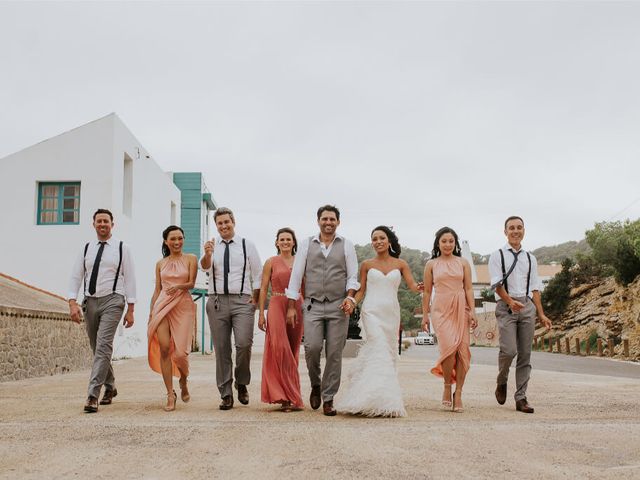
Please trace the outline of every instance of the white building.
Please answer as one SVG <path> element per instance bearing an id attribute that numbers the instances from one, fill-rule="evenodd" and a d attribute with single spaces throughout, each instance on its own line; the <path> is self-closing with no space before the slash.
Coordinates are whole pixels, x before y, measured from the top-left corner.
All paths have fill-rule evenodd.
<path id="1" fill-rule="evenodd" d="M 114 213 L 114 235 L 129 244 L 134 255 L 137 281 L 137 300 L 134 327 L 126 330 L 121 328 L 116 336 L 114 356 L 144 355 L 146 351 L 146 330 L 150 299 L 154 288 L 154 265 L 161 256 L 162 230 L 170 224 L 181 225 L 181 216 L 188 220 L 189 224 L 183 227 L 189 243 L 187 250 L 199 256 L 202 243 L 209 237 L 209 211 L 215 207 L 199 173 L 165 173 L 115 113 L 104 117 L 0 159 L 0 215 L 3 227 L 2 248 L 0 252 L 0 271 L 46 290 L 65 296 L 73 261 L 88 240 L 95 238 L 91 216 L 97 208 L 107 208 Z"/>

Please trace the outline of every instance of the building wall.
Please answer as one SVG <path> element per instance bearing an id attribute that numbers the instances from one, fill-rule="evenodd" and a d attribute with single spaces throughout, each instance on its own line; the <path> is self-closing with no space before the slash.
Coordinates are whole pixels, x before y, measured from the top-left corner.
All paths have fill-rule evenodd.
<path id="1" fill-rule="evenodd" d="M 18 380 L 33 377 L 64 373 L 90 367 L 92 359 L 84 325 L 78 325 L 72 322 L 67 314 L 37 311 L 0 306 L 0 381 Z"/>
<path id="2" fill-rule="evenodd" d="M 155 264 L 161 257 L 162 230 L 171 223 L 180 221 L 180 193 L 169 175 L 162 170 L 117 116 L 112 114 L 8 156 L 0 160 L 0 204 L 4 224 L 12 226 L 12 235 L 3 235 L 3 248 L 0 252 L 0 270 L 31 284 L 66 297 L 71 267 L 85 242 L 96 237 L 92 224 L 92 214 L 98 208 L 108 208 L 113 212 L 115 225 L 113 235 L 129 244 L 132 250 L 136 267 L 137 289 L 136 321 L 132 329 L 119 328 L 114 345 L 114 356 L 136 356 L 146 354 L 146 330 L 150 299 L 154 288 Z M 81 181 L 80 223 L 76 225 L 36 225 L 38 181 Z M 131 209 L 124 208 L 125 156 L 131 160 Z"/>

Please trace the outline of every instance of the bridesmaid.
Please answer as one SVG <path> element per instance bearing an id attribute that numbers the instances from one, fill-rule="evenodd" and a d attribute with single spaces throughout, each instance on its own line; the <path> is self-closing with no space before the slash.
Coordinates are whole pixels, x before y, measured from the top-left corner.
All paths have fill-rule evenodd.
<path id="1" fill-rule="evenodd" d="M 437 336 L 440 356 L 431 373 L 444 378 L 444 388 L 442 402 L 444 408 L 459 413 L 463 412 L 462 393 L 466 374 L 470 366 L 470 330 L 477 326 L 475 315 L 474 300 L 470 263 L 461 256 L 461 250 L 457 234 L 454 230 L 448 227 L 442 227 L 436 234 L 431 258 L 425 266 L 424 277 L 423 316 L 422 329 L 429 332 L 429 312 Z M 457 384 L 452 403 L 451 386 L 453 382 Z M 435 290 L 435 297 L 431 305 L 432 286 Z"/>
<path id="2" fill-rule="evenodd" d="M 189 367 L 188 356 L 191 349 L 194 320 L 196 316 L 196 307 L 189 292 L 194 286 L 197 273 L 197 259 L 195 255 L 183 253 L 184 233 L 180 227 L 172 225 L 163 230 L 162 259 L 156 263 L 156 286 L 152 297 L 148 328 L 148 361 L 152 370 L 162 374 L 167 393 L 167 401 L 164 411 L 175 411 L 177 395 L 173 387 L 173 376 L 179 377 L 182 401 L 186 403 L 191 399 L 187 386 Z"/>
<path id="3" fill-rule="evenodd" d="M 263 268 L 263 274 L 259 300 L 259 316 L 258 327 L 266 333 L 262 373 L 261 396 L 262 402 L 273 404 L 280 404 L 283 412 L 303 409 L 298 368 L 299 352 L 303 330 L 301 320 L 294 324 L 287 323 L 286 316 L 288 298 L 285 295 L 292 269 L 297 248 L 297 241 L 294 231 L 289 228 L 281 228 L 277 233 L 275 245 L 279 254 L 267 260 Z M 265 317 L 265 303 L 269 284 L 271 284 L 271 295 L 267 317 Z M 300 297 L 296 303 L 298 319 L 302 319 L 301 307 L 302 301 Z"/>

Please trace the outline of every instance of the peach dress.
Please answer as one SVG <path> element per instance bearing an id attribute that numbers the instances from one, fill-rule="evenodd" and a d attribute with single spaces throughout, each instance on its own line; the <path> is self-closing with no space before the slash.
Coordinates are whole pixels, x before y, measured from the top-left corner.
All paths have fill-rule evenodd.
<path id="1" fill-rule="evenodd" d="M 189 270 L 188 265 L 184 257 L 173 258 L 169 256 L 161 267 L 160 274 L 162 289 L 153 307 L 148 327 L 148 363 L 152 370 L 161 374 L 160 359 L 160 349 L 156 331 L 162 320 L 166 318 L 169 325 L 171 337 L 170 355 L 171 355 L 174 376 L 180 377 L 182 372 L 185 376 L 188 375 L 189 369 L 188 355 L 191 350 L 193 330 L 196 316 L 196 306 L 188 290 L 179 289 L 172 295 L 166 294 L 166 288 L 176 284 L 189 282 Z"/>
<path id="2" fill-rule="evenodd" d="M 463 261 L 458 257 L 454 256 L 450 259 L 436 258 L 433 267 L 433 278 L 435 294 L 431 309 L 431 321 L 437 335 L 437 340 L 440 352 L 440 356 L 435 366 L 431 369 L 431 373 L 437 376 L 443 377 L 442 362 L 453 354 L 458 353 L 460 362 L 456 359 L 454 365 L 451 383 L 456 383 L 456 371 L 469 371 L 471 354 L 469 346 L 470 342 L 469 325 L 470 310 L 466 303 L 464 284 L 464 274 Z"/>
<path id="3" fill-rule="evenodd" d="M 300 344 L 303 332 L 301 305 L 302 301 L 300 297 L 296 302 L 297 316 L 297 322 L 295 326 L 291 326 L 286 323 L 286 316 L 288 300 L 284 292 L 288 285 L 292 269 L 279 257 L 271 257 L 271 286 L 272 292 L 267 313 L 267 325 L 263 361 L 261 391 L 262 402 L 274 404 L 290 402 L 293 407 L 303 408 L 303 402 L 301 396 L 299 372 L 298 372 Z"/>

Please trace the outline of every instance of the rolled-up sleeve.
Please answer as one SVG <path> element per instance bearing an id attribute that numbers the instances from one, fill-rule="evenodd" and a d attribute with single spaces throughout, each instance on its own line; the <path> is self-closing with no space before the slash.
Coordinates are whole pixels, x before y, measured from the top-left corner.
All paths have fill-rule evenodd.
<path id="1" fill-rule="evenodd" d="M 495 288 L 503 283 L 503 277 L 500 259 L 500 255 L 499 251 L 496 251 L 491 254 L 488 265 L 490 278 L 490 282 L 491 288 Z"/>
<path id="2" fill-rule="evenodd" d="M 346 291 L 353 290 L 359 290 L 360 286 L 358 279 L 358 263 L 356 251 L 354 246 L 349 240 L 345 239 L 344 242 L 345 253 L 345 257 L 347 272 L 347 276 Z"/>
<path id="3" fill-rule="evenodd" d="M 254 290 L 261 289 L 262 271 L 263 266 L 257 250 L 255 246 L 252 242 L 247 242 L 248 246 L 248 259 L 250 267 L 250 273 L 252 282 L 252 286 Z"/>
<path id="4" fill-rule="evenodd" d="M 297 252 L 295 256 L 294 263 L 288 287 L 285 291 L 287 298 L 294 300 L 299 298 L 301 286 L 305 270 L 309 246 L 309 240 L 308 238 L 300 242 Z"/>
<path id="5" fill-rule="evenodd" d="M 84 254 L 82 251 L 77 257 L 72 268 L 72 270 L 68 288 L 68 300 L 75 300 L 78 298 L 78 294 L 84 278 Z"/>
<path id="6" fill-rule="evenodd" d="M 542 283 L 538 274 L 538 267 L 537 260 L 534 255 L 530 254 L 531 262 L 531 269 L 530 288 L 530 292 L 536 291 L 542 291 Z"/>
<path id="7" fill-rule="evenodd" d="M 123 270 L 124 290 L 127 303 L 136 303 L 137 299 L 135 269 L 132 252 L 128 246 L 129 245 L 123 244 Z"/>

